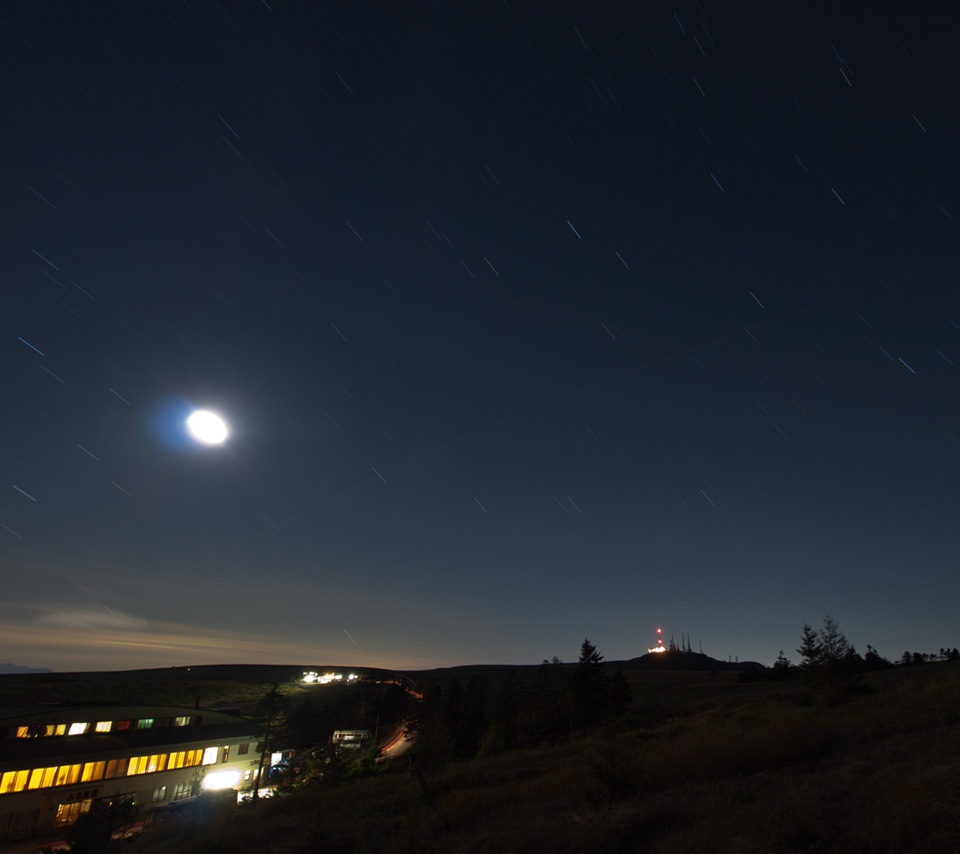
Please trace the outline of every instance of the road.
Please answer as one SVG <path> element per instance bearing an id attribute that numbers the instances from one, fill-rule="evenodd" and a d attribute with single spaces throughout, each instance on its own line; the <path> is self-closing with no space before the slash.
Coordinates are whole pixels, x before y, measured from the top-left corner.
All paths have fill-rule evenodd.
<path id="1" fill-rule="evenodd" d="M 380 748 L 380 759 L 395 759 L 402 755 L 411 747 L 414 742 L 414 736 L 406 730 L 405 726 L 401 725 L 395 733 L 390 738 L 385 745 Z"/>

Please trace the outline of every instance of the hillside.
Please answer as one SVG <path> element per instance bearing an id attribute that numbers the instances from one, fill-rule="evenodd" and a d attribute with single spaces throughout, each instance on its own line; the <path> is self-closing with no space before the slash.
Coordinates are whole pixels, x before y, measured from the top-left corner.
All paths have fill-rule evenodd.
<path id="1" fill-rule="evenodd" d="M 348 670 L 373 679 L 392 678 L 393 672 L 368 668 L 319 667 L 315 665 L 266 665 L 220 664 L 124 671 L 57 672 L 0 674 L 0 708 L 26 703 L 150 703 L 178 705 L 233 705 L 248 713 L 271 684 L 290 685 L 298 683 L 306 670 Z"/>
<path id="2" fill-rule="evenodd" d="M 320 850 L 344 852 L 575 852 L 641 850 L 662 854 L 686 852 L 944 852 L 960 847 L 960 666 L 952 662 L 868 673 L 857 689 L 845 694 L 810 695 L 798 682 L 739 683 L 733 673 L 637 672 L 638 695 L 629 715 L 591 736 L 552 746 L 543 745 L 471 761 L 380 768 L 382 773 L 244 808 L 210 828 L 184 836 L 176 825 L 150 830 L 143 840 L 143 852 L 252 852 L 256 854 L 297 854 Z"/>

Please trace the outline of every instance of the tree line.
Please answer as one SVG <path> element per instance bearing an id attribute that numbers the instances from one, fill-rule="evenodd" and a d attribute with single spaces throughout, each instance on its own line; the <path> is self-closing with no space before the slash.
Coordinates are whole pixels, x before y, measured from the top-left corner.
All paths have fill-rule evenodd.
<path id="1" fill-rule="evenodd" d="M 869 643 L 862 657 L 831 615 L 826 614 L 819 630 L 806 623 L 802 626 L 800 647 L 796 650 L 801 659 L 796 665 L 781 651 L 772 669 L 765 676 L 777 679 L 791 678 L 798 675 L 808 686 L 816 688 L 829 688 L 852 684 L 862 673 L 900 666 L 916 665 L 936 661 L 960 661 L 960 649 L 946 647 L 940 648 L 939 653 L 925 653 L 905 651 L 897 662 L 893 662 L 879 654 Z"/>
<path id="2" fill-rule="evenodd" d="M 622 670 L 609 674 L 603 663 L 603 654 L 586 638 L 576 664 L 565 664 L 557 657 L 543 661 L 530 680 L 522 681 L 515 669 L 506 669 L 495 686 L 486 672 L 471 674 L 465 685 L 455 676 L 444 683 L 433 683 L 424 690 L 422 703 L 410 725 L 417 735 L 419 753 L 425 765 L 437 765 L 453 760 L 496 755 L 508 750 L 547 744 L 554 745 L 577 735 L 587 735 L 602 725 L 627 713 L 632 701 L 632 691 Z"/>

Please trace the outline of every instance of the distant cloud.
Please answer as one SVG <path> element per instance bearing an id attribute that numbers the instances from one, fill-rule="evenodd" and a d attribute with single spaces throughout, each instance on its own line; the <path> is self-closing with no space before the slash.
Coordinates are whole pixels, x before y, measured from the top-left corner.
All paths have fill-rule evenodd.
<path id="1" fill-rule="evenodd" d="M 39 662 L 56 671 L 136 669 L 177 665 L 224 663 L 327 665 L 422 669 L 437 663 L 427 656 L 420 660 L 391 653 L 362 652 L 352 645 L 347 655 L 343 648 L 318 646 L 308 642 L 282 642 L 272 637 L 247 633 L 219 632 L 195 626 L 146 620 L 117 611 L 87 607 L 45 605 L 38 609 L 40 613 L 28 621 L 0 623 L 0 647 L 21 659 Z"/>
<path id="2" fill-rule="evenodd" d="M 48 605 L 38 619 L 38 624 L 81 631 L 125 630 L 130 631 L 141 631 L 147 628 L 147 620 L 105 607 L 85 607 Z"/>

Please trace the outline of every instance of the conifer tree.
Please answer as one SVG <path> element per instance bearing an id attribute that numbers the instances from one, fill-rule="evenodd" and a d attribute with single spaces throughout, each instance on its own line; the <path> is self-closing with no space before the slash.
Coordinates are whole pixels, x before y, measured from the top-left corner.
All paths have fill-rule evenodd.
<path id="1" fill-rule="evenodd" d="M 853 649 L 836 622 L 830 615 L 826 613 L 823 623 L 823 627 L 819 634 L 820 657 L 821 663 L 835 664 L 844 660 Z"/>
<path id="2" fill-rule="evenodd" d="M 609 713 L 610 703 L 608 681 L 602 665 L 603 657 L 589 639 L 585 639 L 581 647 L 581 652 L 573 678 L 573 692 L 578 724 L 585 734 Z"/>
<path id="3" fill-rule="evenodd" d="M 809 668 L 819 662 L 821 654 L 821 646 L 818 634 L 809 624 L 804 623 L 802 630 L 802 639 L 801 646 L 797 651 L 801 657 L 801 667 Z"/>

